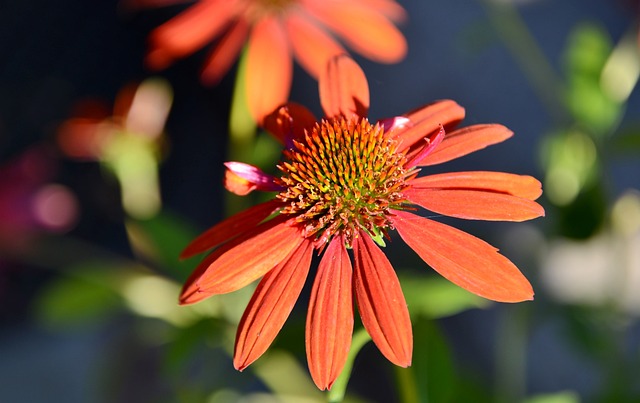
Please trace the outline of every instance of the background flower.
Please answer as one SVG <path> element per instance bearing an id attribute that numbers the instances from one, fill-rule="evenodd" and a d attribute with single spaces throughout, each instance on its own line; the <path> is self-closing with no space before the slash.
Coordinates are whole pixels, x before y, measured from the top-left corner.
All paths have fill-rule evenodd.
<path id="1" fill-rule="evenodd" d="M 290 89 L 293 69 L 291 61 L 292 55 L 312 77 L 316 78 L 330 57 L 345 51 L 333 35 L 338 37 L 363 56 L 379 62 L 392 63 L 400 61 L 406 54 L 406 43 L 404 37 L 392 23 L 405 19 L 405 11 L 393 0 L 359 1 L 276 0 L 204 0 L 198 2 L 176 17 L 157 28 L 150 34 L 150 50 L 146 61 L 153 68 L 164 68 L 176 59 L 194 52 L 213 40 L 217 41 L 206 62 L 201 74 L 202 81 L 209 84 L 217 83 L 234 62 L 243 46 L 247 43 L 246 91 L 249 109 L 256 121 L 260 122 L 264 116 L 286 101 Z M 133 0 L 132 6 L 161 6 L 173 2 L 150 0 Z"/>

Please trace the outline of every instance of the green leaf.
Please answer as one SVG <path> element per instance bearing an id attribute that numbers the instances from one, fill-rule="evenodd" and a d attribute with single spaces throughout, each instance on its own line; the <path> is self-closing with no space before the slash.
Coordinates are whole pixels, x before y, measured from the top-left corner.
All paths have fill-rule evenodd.
<path id="1" fill-rule="evenodd" d="M 582 24 L 572 31 L 565 54 L 568 87 L 566 97 L 567 103 L 576 121 L 580 123 L 583 129 L 589 129 L 592 135 L 599 137 L 609 133 L 617 123 L 622 113 L 622 106 L 608 94 L 603 91 L 601 83 L 602 72 L 613 48 L 611 40 L 605 30 L 598 26 L 591 24 Z"/>
<path id="2" fill-rule="evenodd" d="M 62 328 L 100 320 L 110 315 L 122 306 L 122 301 L 114 291 L 100 282 L 92 281 L 82 278 L 65 276 L 57 279 L 50 283 L 39 295 L 34 304 L 35 317 L 45 325 Z"/>
<path id="3" fill-rule="evenodd" d="M 530 397 L 524 400 L 523 403 L 579 403 L 580 399 L 578 394 L 572 391 L 562 391 L 562 392 L 547 394 L 543 394 Z"/>
<path id="4" fill-rule="evenodd" d="M 439 318 L 453 315 L 469 309 L 487 307 L 490 303 L 489 301 L 469 292 L 438 276 L 419 276 L 401 275 L 400 280 L 410 313 L 413 316 L 423 315 L 429 318 Z"/>
<path id="5" fill-rule="evenodd" d="M 444 337 L 434 322 L 423 317 L 414 322 L 414 344 L 413 365 L 407 369 L 398 368 L 397 372 L 401 395 L 401 402 L 443 402 L 452 401 L 457 382 L 450 348 Z"/>
<path id="6" fill-rule="evenodd" d="M 131 219 L 126 222 L 126 227 L 132 247 L 137 254 L 167 269 L 170 274 L 185 280 L 194 266 L 193 260 L 180 261 L 179 256 L 186 245 L 198 234 L 186 222 L 164 211 L 150 219 L 146 220 L 135 220 Z"/>

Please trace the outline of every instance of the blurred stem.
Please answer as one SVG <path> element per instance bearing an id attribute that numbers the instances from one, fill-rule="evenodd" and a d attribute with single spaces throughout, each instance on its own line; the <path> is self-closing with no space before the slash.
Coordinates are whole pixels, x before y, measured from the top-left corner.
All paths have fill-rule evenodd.
<path id="1" fill-rule="evenodd" d="M 395 367 L 396 377 L 399 390 L 400 397 L 400 401 L 407 403 L 421 403 L 420 399 L 418 395 L 418 391 L 414 374 L 414 371 L 410 368 Z M 421 402 L 426 403 L 426 401 Z"/>
<path id="2" fill-rule="evenodd" d="M 372 339 L 363 327 L 354 333 L 354 334 L 347 360 L 340 375 L 334 383 L 330 391 L 328 392 L 327 397 L 328 402 L 333 403 L 342 402 L 346 392 L 346 388 L 351 375 L 353 365 L 355 358 L 364 345 Z"/>
<path id="3" fill-rule="evenodd" d="M 246 47 L 241 54 L 235 81 L 234 89 L 231 106 L 229 129 L 229 137 L 227 159 L 234 161 L 245 161 L 250 159 L 256 134 L 256 124 L 249 112 L 247 104 L 246 89 L 246 79 L 247 52 Z"/>
<path id="4" fill-rule="evenodd" d="M 497 2 L 488 0 L 482 2 L 499 36 L 518 64 L 541 101 L 547 109 L 550 116 L 558 122 L 564 122 L 569 118 L 564 104 L 558 95 L 562 93 L 563 84 L 561 78 L 558 76 L 524 22 L 515 5 L 510 2 Z"/>
<path id="5" fill-rule="evenodd" d="M 230 161 L 238 161 L 250 163 L 254 147 L 257 126 L 253 118 L 249 113 L 246 94 L 246 80 L 247 50 L 246 46 L 241 55 L 237 70 L 231 106 L 229 126 L 229 133 L 228 146 L 226 158 Z M 241 198 L 229 192 L 225 192 L 225 212 L 227 217 L 244 209 L 249 205 L 250 199 L 245 197 Z"/>
<path id="6" fill-rule="evenodd" d="M 527 334 L 528 326 L 528 307 L 523 304 L 505 306 L 502 315 L 502 322 L 498 329 L 496 355 L 496 401 L 505 403 L 522 401 L 525 395 L 526 359 Z"/>

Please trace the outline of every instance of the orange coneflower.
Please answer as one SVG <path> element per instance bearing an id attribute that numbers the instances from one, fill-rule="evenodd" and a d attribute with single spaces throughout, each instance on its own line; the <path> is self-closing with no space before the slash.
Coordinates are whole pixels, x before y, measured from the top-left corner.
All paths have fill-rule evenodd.
<path id="1" fill-rule="evenodd" d="M 407 47 L 403 36 L 392 22 L 405 19 L 405 10 L 393 0 L 352 0 L 347 2 L 338 0 L 200 0 L 181 14 L 157 28 L 150 34 L 150 50 L 146 61 L 153 68 L 164 68 L 177 59 L 185 56 L 203 47 L 209 42 L 218 39 L 216 45 L 212 50 L 202 71 L 201 78 L 206 83 L 216 83 L 228 70 L 237 57 L 243 45 L 248 42 L 248 55 L 246 76 L 248 105 L 254 119 L 259 122 L 267 114 L 286 101 L 290 88 L 292 73 L 292 54 L 310 75 L 316 79 L 331 57 L 346 52 L 331 34 L 333 33 L 357 52 L 375 61 L 389 63 L 398 62 L 405 56 Z M 156 6 L 178 3 L 184 0 L 127 0 L 140 6 Z"/>
<path id="2" fill-rule="evenodd" d="M 412 330 L 406 303 L 394 270 L 380 247 L 390 231 L 397 230 L 401 238 L 430 266 L 452 282 L 476 294 L 495 301 L 514 302 L 533 299 L 533 288 L 513 263 L 498 253 L 497 249 L 472 235 L 416 214 L 419 206 L 439 214 L 468 219 L 522 221 L 545 215 L 542 207 L 534 201 L 541 195 L 541 184 L 534 177 L 496 172 L 458 172 L 418 177 L 419 167 L 445 162 L 504 140 L 513 135 L 509 129 L 497 124 L 476 125 L 444 133 L 463 119 L 465 110 L 453 101 L 439 101 L 399 117 L 372 124 L 366 117 L 369 101 L 368 86 L 362 70 L 352 59 L 345 56 L 333 58 L 319 82 L 325 118 L 317 122 L 304 107 L 294 104 L 284 105 L 266 120 L 266 127 L 286 144 L 280 177 L 273 177 L 252 166 L 236 162 L 227 163 L 226 187 L 244 195 L 251 190 L 278 191 L 274 199 L 253 207 L 214 226 L 191 243 L 183 253 L 184 257 L 215 248 L 188 279 L 179 300 L 186 305 L 214 295 L 234 291 L 263 276 L 240 322 L 235 347 L 234 365 L 242 371 L 268 348 L 291 311 L 306 279 L 314 249 L 323 254 L 312 290 L 307 319 L 306 334 L 307 358 L 311 374 L 319 389 L 329 389 L 345 364 L 353 330 L 353 293 L 364 326 L 383 355 L 396 365 L 407 367 L 412 361 Z"/>

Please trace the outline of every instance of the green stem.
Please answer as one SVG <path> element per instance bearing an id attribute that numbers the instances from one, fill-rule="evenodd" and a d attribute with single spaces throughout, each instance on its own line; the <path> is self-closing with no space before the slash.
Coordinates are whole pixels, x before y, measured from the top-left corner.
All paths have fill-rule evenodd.
<path id="1" fill-rule="evenodd" d="M 400 401 L 407 403 L 427 403 L 426 400 L 421 402 L 418 394 L 418 390 L 415 377 L 414 372 L 412 368 L 407 368 L 395 367 L 396 378 L 400 396 Z M 423 397 L 426 399 L 426 396 Z"/>
<path id="2" fill-rule="evenodd" d="M 235 82 L 231 105 L 229 125 L 229 135 L 226 158 L 230 161 L 251 162 L 251 157 L 253 152 L 257 126 L 249 112 L 247 104 L 246 76 L 247 52 L 246 46 L 240 57 Z M 225 212 L 227 217 L 242 210 L 249 206 L 250 199 L 243 197 L 239 197 L 229 192 L 225 192 Z"/>
<path id="3" fill-rule="evenodd" d="M 363 327 L 357 331 L 355 333 L 353 337 L 350 351 L 346 362 L 341 373 L 333 385 L 327 396 L 328 402 L 333 403 L 342 402 L 346 392 L 346 388 L 351 375 L 351 372 L 355 358 L 364 345 L 372 339 Z"/>
<path id="4" fill-rule="evenodd" d="M 534 90 L 547 109 L 550 116 L 558 122 L 566 121 L 568 115 L 564 104 L 559 96 L 563 87 L 562 80 L 556 73 L 518 12 L 517 8 L 510 2 L 498 2 L 487 0 L 483 0 L 483 4 L 493 25 L 506 47 L 519 65 Z"/>

